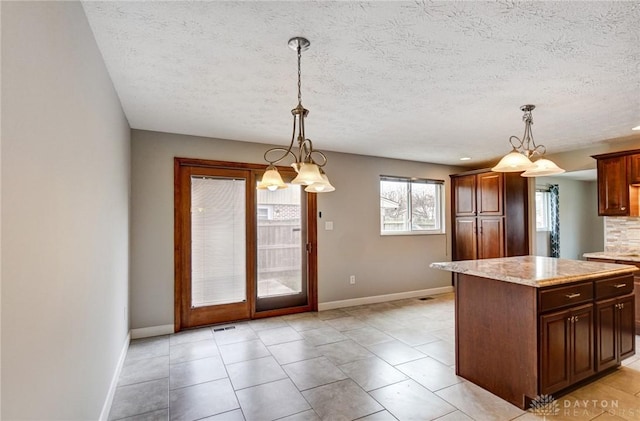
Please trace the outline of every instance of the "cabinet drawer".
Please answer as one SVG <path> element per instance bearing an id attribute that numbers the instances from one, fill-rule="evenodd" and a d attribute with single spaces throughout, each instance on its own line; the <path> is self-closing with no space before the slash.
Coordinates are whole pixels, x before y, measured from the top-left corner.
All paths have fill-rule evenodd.
<path id="1" fill-rule="evenodd" d="M 571 285 L 540 290 L 539 295 L 540 312 L 544 312 L 549 310 L 578 304 L 591 301 L 593 298 L 593 282 L 585 282 L 583 283 L 571 284 Z"/>
<path id="2" fill-rule="evenodd" d="M 603 280 L 595 282 L 595 290 L 596 300 L 618 296 L 629 294 L 633 291 L 634 285 L 634 279 L 632 275 L 627 275 Z"/>

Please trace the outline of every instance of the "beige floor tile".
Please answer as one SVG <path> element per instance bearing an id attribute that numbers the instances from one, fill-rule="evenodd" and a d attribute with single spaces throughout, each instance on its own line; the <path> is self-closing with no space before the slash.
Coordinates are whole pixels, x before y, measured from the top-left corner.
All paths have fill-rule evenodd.
<path id="1" fill-rule="evenodd" d="M 268 349 L 277 361 L 282 365 L 318 357 L 323 354 L 314 346 L 303 340 L 288 342 L 280 344 L 269 346 Z"/>
<path id="2" fill-rule="evenodd" d="M 461 377 L 456 376 L 454 369 L 430 357 L 427 357 L 397 365 L 396 368 L 411 378 L 431 391 L 436 391 L 464 381 Z"/>
<path id="3" fill-rule="evenodd" d="M 390 342 L 386 342 L 369 346 L 368 349 L 375 354 L 392 365 L 401 364 L 410 361 L 416 360 L 424 357 L 426 355 L 413 348 L 399 341 L 395 340 Z"/>
<path id="4" fill-rule="evenodd" d="M 309 405 L 295 386 L 290 379 L 283 379 L 278 381 L 244 389 L 237 392 L 238 399 L 247 421 L 270 421 L 311 409 Z"/>
<path id="5" fill-rule="evenodd" d="M 472 383 L 466 381 L 440 390 L 434 393 L 472 418 L 485 421 L 499 421 L 510 420 L 523 414 L 524 411 Z"/>
<path id="6" fill-rule="evenodd" d="M 454 343 L 442 340 L 438 340 L 427 344 L 416 347 L 416 349 L 425 354 L 437 360 L 446 365 L 450 366 L 455 364 L 455 347 Z"/>
<path id="7" fill-rule="evenodd" d="M 284 370 L 297 387 L 301 391 L 348 378 L 339 368 L 325 357 L 320 357 L 312 359 L 301 361 L 282 366 Z"/>
<path id="8" fill-rule="evenodd" d="M 351 362 L 368 358 L 375 356 L 369 350 L 352 340 L 348 339 L 343 341 L 318 346 L 316 349 L 338 366 L 344 364 Z"/>
<path id="9" fill-rule="evenodd" d="M 324 420 L 354 420 L 380 411 L 384 409 L 381 405 L 355 383 L 350 379 L 337 382 L 301 392 L 305 398 L 311 405 L 317 414 Z"/>
<path id="10" fill-rule="evenodd" d="M 378 357 L 372 357 L 362 360 L 356 361 L 339 366 L 342 371 L 361 386 L 365 391 L 369 391 L 395 383 L 406 380 L 407 376 Z"/>
<path id="11" fill-rule="evenodd" d="M 576 405 L 577 409 L 590 410 L 594 410 L 598 409 L 612 412 L 614 415 L 627 420 L 636 420 L 640 419 L 640 397 L 622 391 L 599 381 L 585 386 L 571 393 L 577 398 Z"/>
<path id="12" fill-rule="evenodd" d="M 432 420 L 452 412 L 457 409 L 447 402 L 426 389 L 413 380 L 406 380 L 401 382 L 372 391 L 370 394 L 394 416 L 400 420 Z"/>

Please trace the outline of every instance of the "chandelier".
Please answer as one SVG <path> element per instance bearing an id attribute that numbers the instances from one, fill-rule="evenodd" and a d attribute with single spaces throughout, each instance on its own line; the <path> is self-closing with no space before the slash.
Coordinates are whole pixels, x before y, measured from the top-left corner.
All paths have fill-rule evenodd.
<path id="1" fill-rule="evenodd" d="M 306 185 L 305 192 L 322 193 L 336 190 L 330 183 L 322 168 L 327 162 L 326 156 L 321 152 L 313 149 L 312 141 L 306 138 L 305 131 L 305 119 L 309 112 L 301 103 L 301 52 L 309 49 L 310 43 L 307 39 L 300 37 L 293 37 L 288 42 L 289 47 L 297 52 L 298 78 L 298 105 L 291 110 L 293 117 L 293 132 L 288 148 L 278 147 L 271 148 L 265 152 L 264 158 L 269 164 L 257 188 L 273 191 L 287 187 L 277 169 L 275 165 L 291 156 L 294 161 L 291 165 L 298 174 L 290 183 Z M 297 139 L 297 151 L 292 150 Z"/>
<path id="2" fill-rule="evenodd" d="M 512 151 L 503 157 L 496 166 L 492 168 L 492 171 L 501 172 L 517 172 L 524 171 L 520 176 L 527 177 L 545 176 L 563 173 L 566 170 L 559 168 L 553 161 L 543 158 L 547 148 L 543 145 L 536 145 L 533 136 L 531 128 L 533 123 L 532 114 L 532 110 L 535 109 L 535 105 L 524 105 L 519 108 L 524 112 L 523 119 L 525 123 L 525 131 L 521 140 L 516 136 L 511 136 L 509 140 L 512 147 Z M 538 159 L 532 162 L 532 159 L 538 155 Z"/>

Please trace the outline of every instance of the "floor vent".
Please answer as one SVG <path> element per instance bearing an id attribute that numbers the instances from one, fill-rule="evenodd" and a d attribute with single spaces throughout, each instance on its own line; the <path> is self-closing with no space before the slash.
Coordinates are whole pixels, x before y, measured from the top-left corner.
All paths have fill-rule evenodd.
<path id="1" fill-rule="evenodd" d="M 424 301 L 433 299 L 433 297 L 423 297 L 419 298 L 420 301 Z"/>
<path id="2" fill-rule="evenodd" d="M 235 326 L 231 326 L 227 327 L 224 327 L 214 328 L 213 331 L 216 332 L 222 331 L 235 329 Z"/>

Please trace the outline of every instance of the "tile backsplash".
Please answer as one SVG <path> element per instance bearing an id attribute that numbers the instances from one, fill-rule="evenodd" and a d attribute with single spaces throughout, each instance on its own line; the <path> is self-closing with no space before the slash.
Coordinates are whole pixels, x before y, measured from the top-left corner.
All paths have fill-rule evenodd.
<path id="1" fill-rule="evenodd" d="M 605 235 L 605 252 L 625 253 L 640 252 L 640 217 L 604 217 Z"/>

